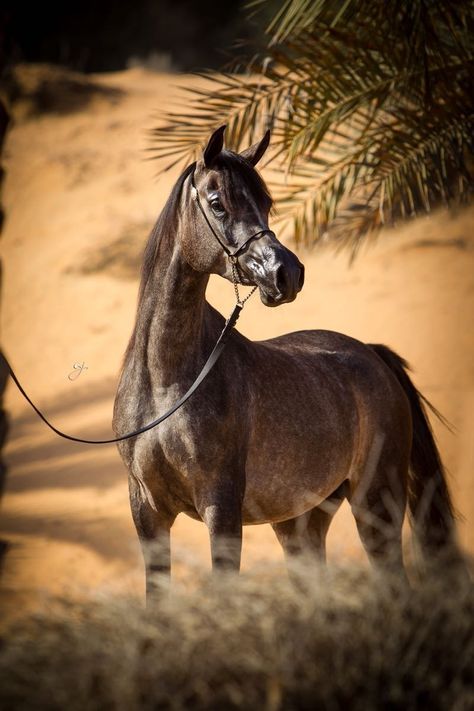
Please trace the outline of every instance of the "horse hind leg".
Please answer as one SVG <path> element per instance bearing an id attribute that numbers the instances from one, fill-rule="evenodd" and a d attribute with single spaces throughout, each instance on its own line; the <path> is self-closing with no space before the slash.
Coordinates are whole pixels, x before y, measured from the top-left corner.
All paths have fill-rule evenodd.
<path id="1" fill-rule="evenodd" d="M 326 563 L 326 537 L 330 524 L 346 495 L 346 487 L 344 482 L 335 492 L 318 506 L 299 516 L 282 522 L 271 524 L 279 541 L 283 548 L 287 562 L 290 568 L 297 557 L 308 557 L 317 563 Z"/>
<path id="2" fill-rule="evenodd" d="M 404 580 L 406 577 L 403 560 L 402 541 L 402 528 L 406 505 L 406 489 L 407 471 L 399 466 L 380 463 L 375 474 L 367 483 L 362 479 L 358 486 L 348 493 L 348 498 L 362 544 L 373 567 L 386 573 L 400 575 Z"/>

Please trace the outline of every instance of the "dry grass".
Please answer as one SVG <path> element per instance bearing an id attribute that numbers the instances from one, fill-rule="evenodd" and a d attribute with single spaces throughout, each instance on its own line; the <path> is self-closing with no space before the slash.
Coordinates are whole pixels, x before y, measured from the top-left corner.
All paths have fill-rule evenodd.
<path id="1" fill-rule="evenodd" d="M 224 576 L 218 581 L 203 576 L 192 590 L 175 586 L 171 595 L 165 593 L 153 609 L 145 611 L 136 599 L 96 597 L 85 602 L 51 601 L 47 609 L 16 622 L 3 632 L 0 654 L 0 706 L 4 709 L 98 710 L 173 709 L 382 709 L 437 709 L 461 711 L 473 708 L 474 606 L 472 584 L 463 578 L 441 576 L 428 578 L 410 590 L 399 582 L 383 580 L 365 571 L 345 568 L 310 574 L 296 570 L 294 583 L 269 571 L 250 576 Z"/>

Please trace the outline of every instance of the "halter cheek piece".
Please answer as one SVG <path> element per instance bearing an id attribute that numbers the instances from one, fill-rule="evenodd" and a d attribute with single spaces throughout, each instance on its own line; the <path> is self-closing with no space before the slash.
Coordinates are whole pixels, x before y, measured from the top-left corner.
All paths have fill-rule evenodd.
<path id="1" fill-rule="evenodd" d="M 236 245 L 235 248 L 231 248 L 216 231 L 210 221 L 204 209 L 200 200 L 198 191 L 194 181 L 194 171 L 191 176 L 191 194 L 197 205 L 205 221 L 211 232 L 229 258 L 231 265 L 232 277 L 237 303 L 237 305 L 243 305 L 252 295 L 258 287 L 254 286 L 250 293 L 242 300 L 239 293 L 238 286 L 240 282 L 238 270 L 238 256 L 247 246 L 252 240 L 257 239 L 266 234 L 276 237 L 275 233 L 268 228 L 260 230 L 246 238 L 240 245 Z"/>

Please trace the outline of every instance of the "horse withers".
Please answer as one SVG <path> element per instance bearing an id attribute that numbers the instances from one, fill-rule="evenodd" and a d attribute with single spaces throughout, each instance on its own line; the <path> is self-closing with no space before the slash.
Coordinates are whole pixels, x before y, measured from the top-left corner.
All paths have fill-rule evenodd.
<path id="1" fill-rule="evenodd" d="M 180 511 L 208 525 L 213 568 L 239 571 L 243 525 L 270 522 L 288 558 L 306 551 L 318 561 L 325 558 L 325 541 L 330 521 L 345 497 L 349 501 L 363 545 L 371 561 L 378 566 L 403 570 L 401 534 L 406 502 L 428 558 L 454 542 L 454 517 L 444 472 L 420 396 L 408 376 L 405 362 L 385 346 L 367 345 L 340 333 L 318 330 L 302 331 L 254 343 L 233 329 L 225 351 L 206 380 L 180 410 L 158 427 L 117 445 L 128 471 L 132 515 L 144 553 L 148 593 L 153 590 L 155 574 L 170 571 L 170 529 Z M 270 307 L 293 301 L 304 284 L 304 269 L 295 255 L 267 228 L 272 199 L 255 166 L 268 147 L 269 135 L 240 154 L 223 149 L 223 126 L 212 135 L 200 161 L 188 167 L 176 183 L 145 247 L 135 327 L 126 353 L 115 403 L 113 426 L 117 435 L 142 426 L 179 400 L 195 380 L 223 328 L 224 318 L 204 299 L 211 272 L 231 282 L 237 273 L 239 283 L 257 286 L 263 303 Z"/>

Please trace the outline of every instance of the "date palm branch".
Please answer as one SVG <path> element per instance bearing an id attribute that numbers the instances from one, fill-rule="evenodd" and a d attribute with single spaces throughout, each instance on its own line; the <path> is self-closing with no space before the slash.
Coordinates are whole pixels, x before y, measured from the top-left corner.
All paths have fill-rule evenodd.
<path id="1" fill-rule="evenodd" d="M 364 238 L 377 234 L 381 227 L 431 210 L 440 205 L 471 201 L 474 130 L 474 55 L 471 38 L 474 21 L 474 3 L 455 0 L 411 0 L 410 4 L 392 0 L 285 0 L 267 28 L 267 46 L 247 65 L 247 73 L 200 74 L 198 87 L 186 91 L 186 113 L 170 112 L 152 133 L 152 154 L 165 160 L 166 167 L 196 158 L 210 132 L 223 123 L 228 123 L 227 142 L 236 150 L 259 138 L 264 129 L 272 127 L 273 166 L 278 177 L 274 183 L 280 219 L 292 225 L 295 242 L 310 245 L 322 239 L 356 252 Z M 257 13 L 264 0 L 254 0 L 252 7 Z"/>

